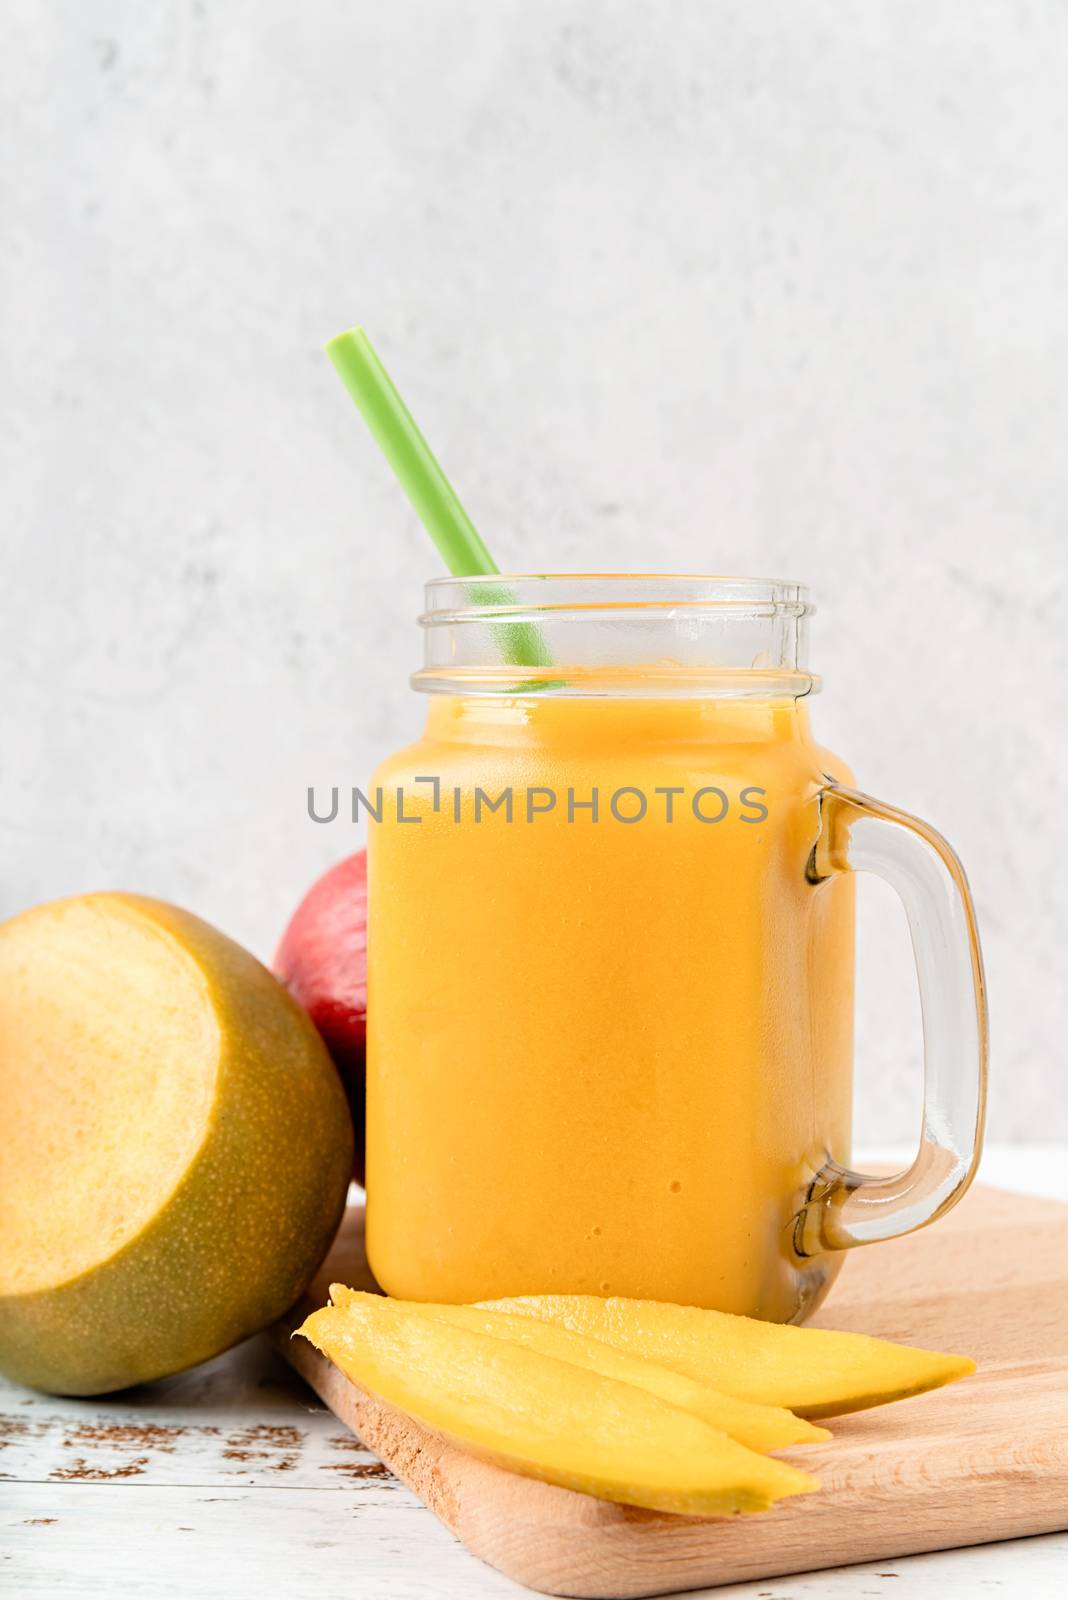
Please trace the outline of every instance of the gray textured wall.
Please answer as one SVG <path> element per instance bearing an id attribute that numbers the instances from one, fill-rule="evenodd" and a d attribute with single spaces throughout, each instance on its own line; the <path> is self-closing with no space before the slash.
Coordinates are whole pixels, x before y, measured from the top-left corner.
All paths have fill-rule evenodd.
<path id="1" fill-rule="evenodd" d="M 1068 1136 L 1064 1064 L 1066 541 L 1068 485 L 1068 8 L 1057 0 L 843 6 L 831 0 L 563 4 L 529 0 L 394 0 L 389 4 L 222 0 L 188 4 L 7 1 L 0 13 L 0 303 L 3 349 L 2 911 L 91 886 L 125 885 L 185 901 L 266 955 L 305 881 L 350 845 L 349 834 L 304 819 L 305 784 L 363 778 L 376 755 L 416 729 L 420 707 L 405 685 L 419 648 L 413 618 L 435 561 L 319 353 L 323 338 L 357 318 L 369 324 L 504 566 L 773 572 L 809 580 L 819 596 L 812 655 L 827 683 L 816 725 L 870 789 L 931 819 L 955 841 L 972 875 L 985 935 L 994 1025 L 994 1134 Z M 861 1131 L 907 1138 L 917 1124 L 917 1013 L 900 915 L 879 891 L 864 896 Z"/>

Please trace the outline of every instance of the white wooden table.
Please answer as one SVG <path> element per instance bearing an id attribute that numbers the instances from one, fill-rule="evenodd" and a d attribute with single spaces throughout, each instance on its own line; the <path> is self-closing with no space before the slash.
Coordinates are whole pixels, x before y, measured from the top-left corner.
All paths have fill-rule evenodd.
<path id="1" fill-rule="evenodd" d="M 326 1412 L 261 1338 L 190 1373 L 113 1399 L 60 1400 L 0 1382 L 0 1595 L 9 1597 L 128 1597 L 281 1600 L 312 1593 L 363 1600 L 498 1600 L 530 1594 L 468 1555 L 436 1519 Z M 724 1600 L 793 1600 L 867 1596 L 948 1600 L 992 1591 L 1037 1600 L 1063 1595 L 1068 1587 L 1068 1533 L 705 1591 Z M 1068 1146 L 1017 1146 L 990 1149 L 983 1167 L 984 1181 L 1068 1201 Z"/>

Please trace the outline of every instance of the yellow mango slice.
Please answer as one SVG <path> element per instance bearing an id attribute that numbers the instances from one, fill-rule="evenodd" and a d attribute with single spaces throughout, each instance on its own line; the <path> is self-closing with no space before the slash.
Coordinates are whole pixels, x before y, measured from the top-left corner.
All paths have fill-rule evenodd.
<path id="1" fill-rule="evenodd" d="M 754 1453 L 688 1412 L 672 1407 L 648 1392 L 513 1343 L 432 1318 L 379 1296 L 359 1296 L 313 1313 L 299 1330 L 361 1389 L 404 1412 L 472 1454 L 520 1474 L 613 1501 L 678 1513 L 717 1516 L 764 1511 L 779 1499 L 818 1488 L 816 1481 L 784 1462 Z"/>
<path id="2" fill-rule="evenodd" d="M 828 1431 L 798 1417 L 786 1409 L 744 1401 L 718 1391 L 683 1374 L 604 1343 L 572 1332 L 560 1325 L 525 1316 L 485 1310 L 472 1306 L 392 1301 L 404 1305 L 414 1313 L 515 1343 L 609 1378 L 632 1384 L 698 1417 L 745 1446 L 762 1453 L 830 1438 Z M 330 1291 L 334 1305 L 343 1305 L 367 1297 L 336 1283 Z"/>
<path id="3" fill-rule="evenodd" d="M 937 1388 L 975 1371 L 975 1363 L 967 1357 L 941 1354 L 856 1334 L 770 1323 L 731 1314 L 652 1301 L 586 1296 L 527 1296 L 484 1302 L 481 1308 L 544 1320 L 712 1385 L 742 1400 L 784 1407 L 810 1419 L 861 1410 Z"/>

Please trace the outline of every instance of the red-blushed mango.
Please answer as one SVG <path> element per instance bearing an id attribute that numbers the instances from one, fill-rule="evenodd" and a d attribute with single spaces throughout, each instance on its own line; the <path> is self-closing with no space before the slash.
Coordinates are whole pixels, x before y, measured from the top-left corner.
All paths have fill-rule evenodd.
<path id="1" fill-rule="evenodd" d="M 328 1049 L 345 1087 L 356 1134 L 356 1180 L 363 1184 L 367 982 L 367 851 L 361 850 L 337 862 L 312 885 L 291 918 L 273 959 L 273 970 L 315 1024 Z"/>

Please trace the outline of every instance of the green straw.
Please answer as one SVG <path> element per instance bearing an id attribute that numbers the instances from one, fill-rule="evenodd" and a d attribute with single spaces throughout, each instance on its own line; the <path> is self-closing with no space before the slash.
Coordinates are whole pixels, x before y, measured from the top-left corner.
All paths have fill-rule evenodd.
<path id="1" fill-rule="evenodd" d="M 413 507 L 454 576 L 465 577 L 497 574 L 498 568 L 363 329 L 357 325 L 332 338 L 325 347 L 329 357 Z M 538 629 L 530 624 L 505 624 L 500 630 L 507 659 L 518 665 L 539 666 L 550 664 L 551 658 Z M 511 596 L 506 588 L 485 587 L 478 596 L 489 603 L 507 604 Z"/>

